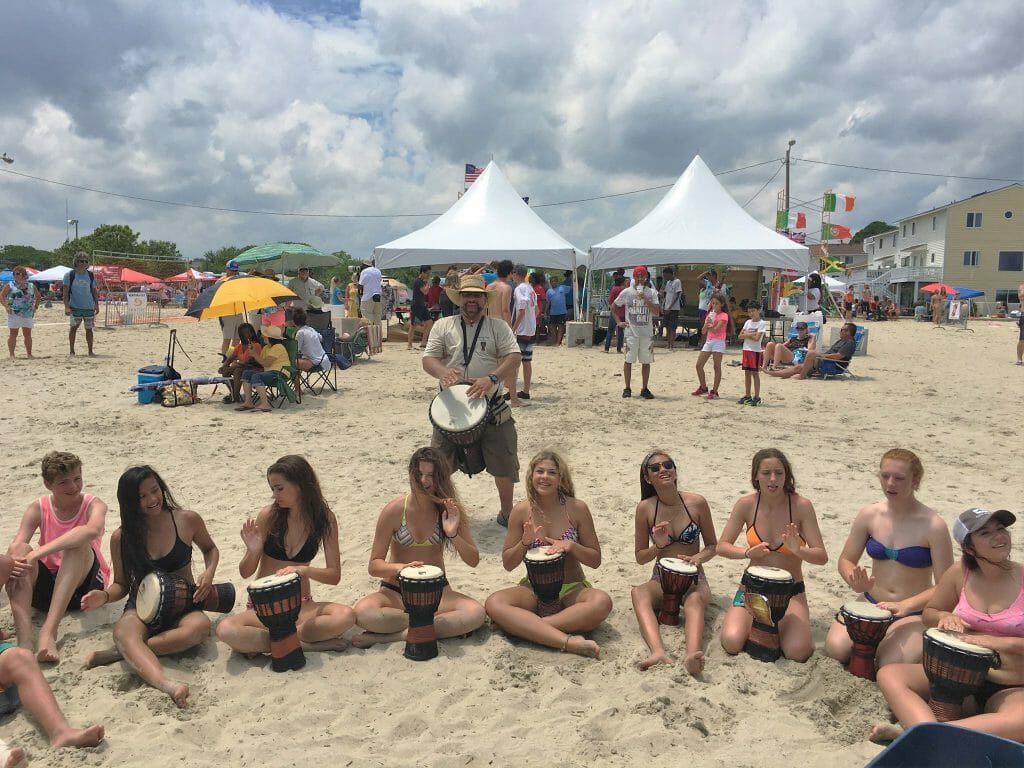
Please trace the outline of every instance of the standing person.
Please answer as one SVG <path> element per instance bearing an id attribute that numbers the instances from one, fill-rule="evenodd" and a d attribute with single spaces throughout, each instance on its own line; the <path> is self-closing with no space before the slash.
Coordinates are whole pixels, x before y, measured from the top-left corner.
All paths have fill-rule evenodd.
<path id="1" fill-rule="evenodd" d="M 730 559 L 749 559 L 749 564 L 780 568 L 789 572 L 794 581 L 794 591 L 784 616 L 778 626 L 783 656 L 794 661 L 805 662 L 813 652 L 809 613 L 802 573 L 803 562 L 823 566 L 828 559 L 813 506 L 810 501 L 796 492 L 794 476 L 789 461 L 780 450 L 771 448 L 758 451 L 752 459 L 751 480 L 755 493 L 741 497 L 734 505 L 717 546 L 717 554 Z M 725 617 L 721 632 L 721 645 L 728 654 L 739 654 L 748 638 L 753 619 L 744 605 L 745 587 L 741 584 Z M 737 546 L 735 541 L 745 526 L 747 549 Z"/>
<path id="2" fill-rule="evenodd" d="M 559 346 L 564 338 L 566 328 L 567 316 L 566 295 L 565 288 L 561 285 L 559 276 L 553 274 L 550 279 L 551 286 L 546 292 L 549 322 L 549 339 L 548 344 L 552 346 Z"/>
<path id="3" fill-rule="evenodd" d="M 359 600 L 354 607 L 358 625 L 367 631 L 353 637 L 353 644 L 362 647 L 405 640 L 409 622 L 401 596 L 398 575 L 406 566 L 433 565 L 445 571 L 444 553 L 454 551 L 463 562 L 474 569 L 479 563 L 479 550 L 472 536 L 469 518 L 456 493 L 451 477 L 452 471 L 443 455 L 436 448 L 418 448 L 412 455 L 408 469 L 410 493 L 389 501 L 380 513 L 375 531 L 368 568 L 370 575 L 381 580 L 378 591 Z M 438 638 L 458 637 L 477 630 L 486 618 L 483 606 L 476 600 L 453 590 L 446 579 L 440 604 L 434 618 L 434 627 Z"/>
<path id="4" fill-rule="evenodd" d="M 36 659 L 43 663 L 59 662 L 57 645 L 58 627 L 66 612 L 80 610 L 84 596 L 93 589 L 103 589 L 109 580 L 110 571 L 100 548 L 108 506 L 97 497 L 83 492 L 82 463 L 78 456 L 65 452 L 52 451 L 43 456 L 41 464 L 42 483 L 50 493 L 28 504 L 7 553 L 14 559 L 13 577 L 6 582 L 19 647 L 32 648 L 32 608 L 46 613 L 39 635 Z M 34 548 L 31 540 L 38 529 L 40 535 Z"/>
<path id="5" fill-rule="evenodd" d="M 854 293 L 852 284 L 847 286 L 844 296 L 844 319 L 849 322 L 853 320 L 854 314 Z"/>
<path id="6" fill-rule="evenodd" d="M 336 275 L 331 277 L 330 282 L 330 304 L 336 306 L 340 306 L 344 304 L 344 289 L 339 276 Z"/>
<path id="7" fill-rule="evenodd" d="M 838 571 L 843 580 L 866 601 L 893 613 L 896 621 L 890 625 L 876 651 L 877 667 L 900 662 L 918 663 L 921 659 L 923 626 L 920 615 L 934 594 L 935 586 L 953 562 L 952 544 L 947 526 L 935 510 L 916 499 L 915 493 L 919 488 L 924 471 L 919 457 L 907 449 L 891 449 L 881 456 L 878 475 L 884 495 L 883 500 L 867 506 L 857 514 L 838 562 Z M 836 621 L 827 634 L 824 651 L 827 655 L 845 664 L 851 657 L 852 643 L 845 626 Z M 872 562 L 870 571 L 857 564 L 865 550 Z"/>
<path id="8" fill-rule="evenodd" d="M 412 350 L 413 339 L 416 328 L 420 328 L 422 341 L 420 348 L 424 348 L 433 322 L 430 317 L 428 305 L 428 298 L 430 267 L 425 265 L 419 268 L 419 273 L 412 286 L 412 297 L 410 311 L 410 321 L 407 339 L 407 350 Z"/>
<path id="9" fill-rule="evenodd" d="M 612 336 L 615 335 L 616 339 L 616 347 L 617 353 L 623 352 L 624 334 L 624 329 L 619 324 L 617 316 L 614 310 L 614 303 L 616 299 L 626 286 L 626 279 L 623 273 L 617 273 L 613 276 L 613 285 L 609 293 L 608 299 L 609 317 L 607 330 L 604 343 L 604 351 L 609 353 Z"/>
<path id="10" fill-rule="evenodd" d="M 685 619 L 686 653 L 683 666 L 692 675 L 698 675 L 704 669 L 704 655 L 702 648 L 705 609 L 710 603 L 712 596 L 702 565 L 716 555 L 717 538 L 707 499 L 697 493 L 678 489 L 677 465 L 666 452 L 656 450 L 646 456 L 640 467 L 641 500 L 636 507 L 634 533 L 635 559 L 640 565 L 666 557 L 678 558 L 698 567 L 698 581 L 683 595 L 682 604 Z M 632 602 L 642 636 L 650 651 L 649 656 L 641 662 L 640 669 L 645 670 L 657 664 L 673 664 L 672 660 L 665 651 L 656 612 L 660 609 L 664 595 L 656 566 L 649 581 L 631 589 Z"/>
<path id="11" fill-rule="evenodd" d="M 369 351 L 375 353 L 380 351 L 381 325 L 383 314 L 383 299 L 382 272 L 372 264 L 364 264 L 358 279 L 361 290 L 360 311 L 363 317 L 368 321 L 371 331 Z"/>
<path id="12" fill-rule="evenodd" d="M 65 315 L 69 317 L 69 347 L 71 356 L 75 356 L 75 343 L 78 327 L 84 323 L 89 357 L 94 357 L 94 326 L 99 307 L 99 295 L 95 285 L 95 276 L 89 269 L 90 260 L 88 254 L 79 250 L 75 255 L 73 263 L 74 269 L 63 277 L 63 299 Z"/>
<path id="13" fill-rule="evenodd" d="M 429 315 L 431 323 L 436 322 L 442 315 L 441 298 L 443 294 L 443 290 L 440 276 L 436 275 L 431 277 L 429 288 L 427 290 L 427 303 Z M 424 335 L 424 342 L 429 333 L 429 332 Z"/>
<path id="14" fill-rule="evenodd" d="M 314 601 L 311 591 L 311 581 L 334 586 L 340 582 L 341 566 L 337 518 L 324 498 L 316 473 L 305 458 L 295 455 L 285 455 L 269 466 L 266 475 L 274 500 L 259 511 L 256 517 L 247 519 L 239 532 L 247 550 L 239 564 L 239 574 L 245 579 L 295 573 L 301 577 L 301 609 L 296 623 L 298 639 L 304 651 L 344 650 L 348 645 L 342 637 L 355 623 L 355 614 L 351 607 L 331 602 Z M 270 633 L 250 607 L 244 612 L 227 617 L 218 624 L 216 631 L 218 638 L 234 650 L 244 654 L 270 654 Z M 326 562 L 323 567 L 313 567 L 312 561 L 321 548 Z"/>
<path id="15" fill-rule="evenodd" d="M 742 405 L 747 404 L 758 407 L 762 402 L 759 395 L 760 383 L 760 369 L 763 363 L 762 341 L 765 329 L 765 321 L 761 319 L 760 307 L 751 303 L 747 310 L 749 317 L 745 322 L 738 336 L 743 342 L 741 362 L 745 380 L 745 395 L 737 402 Z M 753 396 L 750 395 L 753 386 Z"/>
<path id="16" fill-rule="evenodd" d="M 823 294 L 822 280 L 820 274 L 816 272 L 812 272 L 806 279 L 805 295 L 806 313 L 821 312 L 824 322 L 824 314 L 821 305 Z"/>
<path id="17" fill-rule="evenodd" d="M 930 305 L 932 320 L 935 326 L 939 326 L 943 318 L 943 310 L 945 303 L 945 289 L 941 287 L 933 293 L 930 301 Z"/>
<path id="18" fill-rule="evenodd" d="M 537 614 L 537 597 L 526 577 L 518 585 L 494 592 L 485 602 L 485 608 L 492 621 L 508 634 L 566 652 L 598 658 L 600 651 L 598 644 L 578 633 L 593 631 L 607 618 L 612 608 L 611 598 L 606 592 L 594 588 L 584 577 L 582 564 L 595 569 L 601 565 L 601 549 L 590 510 L 584 502 L 574 497 L 574 489 L 569 467 L 561 456 L 551 451 L 542 451 L 531 459 L 527 483 L 527 499 L 513 507 L 502 549 L 502 564 L 508 572 L 522 563 L 529 549 L 540 547 L 548 553 L 565 553 L 564 579 L 558 598 L 564 607 L 553 615 L 542 617 Z"/>
<path id="19" fill-rule="evenodd" d="M 562 284 L 565 297 L 567 312 L 567 320 L 571 321 L 575 319 L 574 285 L 575 274 L 573 270 L 565 270 Z"/>
<path id="20" fill-rule="evenodd" d="M 499 318 L 483 316 L 487 295 L 483 278 L 478 275 L 464 275 L 457 290 L 445 289 L 449 299 L 461 309 L 457 316 L 442 319 L 432 328 L 422 360 L 423 370 L 446 387 L 465 381 L 471 383 L 467 393 L 473 399 L 486 398 L 492 413 L 484 427 L 479 443 L 464 450 L 493 476 L 501 505 L 496 521 L 505 527 L 512 508 L 514 485 L 519 480 L 519 464 L 517 452 L 517 431 L 509 409 L 500 407 L 503 382 L 518 367 L 520 356 L 518 345 L 510 327 Z M 431 445 L 441 450 L 451 466 L 464 469 L 458 460 L 459 447 L 451 443 L 435 427 Z"/>
<path id="21" fill-rule="evenodd" d="M 649 388 L 650 368 L 654 358 L 653 349 L 653 316 L 660 313 L 660 308 L 655 290 L 648 285 L 649 275 L 646 267 L 638 266 L 633 271 L 634 287 L 623 288 L 610 308 L 616 319 L 617 326 L 625 329 L 624 337 L 626 349 L 623 368 L 624 389 L 622 395 L 623 399 L 632 397 L 631 384 L 632 365 L 637 362 L 641 363 L 642 379 L 642 387 L 640 395 L 643 399 L 655 399 Z"/>
<path id="22" fill-rule="evenodd" d="M 862 289 L 859 308 L 862 315 L 866 318 L 870 310 L 870 303 L 873 298 L 869 286 L 866 282 Z"/>
<path id="23" fill-rule="evenodd" d="M 451 290 L 457 292 L 460 284 L 461 274 L 456 266 L 450 266 L 446 272 L 444 286 L 440 296 L 441 311 L 442 317 L 450 317 L 457 313 L 457 306 L 448 298 L 448 291 Z"/>
<path id="24" fill-rule="evenodd" d="M 222 343 L 221 354 L 226 360 L 230 347 L 240 341 L 238 327 L 248 320 L 244 314 L 237 314 L 217 318 L 222 332 Z M 239 275 L 240 266 L 238 260 L 232 259 L 225 264 L 225 274 L 217 280 L 218 284 Z M 194 279 L 191 271 L 188 279 Z"/>
<path id="25" fill-rule="evenodd" d="M 360 307 L 360 295 L 361 287 L 359 283 L 360 272 L 353 267 L 349 282 L 346 288 L 345 298 L 346 312 L 346 317 L 351 318 L 358 318 L 360 315 L 359 311 Z"/>
<path id="26" fill-rule="evenodd" d="M 683 299 L 683 293 L 681 281 L 675 277 L 673 267 L 665 267 L 663 271 L 664 295 L 662 306 L 662 324 L 667 333 L 667 349 L 670 351 L 674 350 L 678 322 Z"/>
<path id="27" fill-rule="evenodd" d="M 13 282 L 5 284 L 0 293 L 0 301 L 6 310 L 9 331 L 8 344 L 10 357 L 14 359 L 19 327 L 22 331 L 27 357 L 32 358 L 32 330 L 34 322 L 34 315 L 41 301 L 41 295 L 37 287 L 29 281 L 27 269 L 23 266 L 16 266 L 13 270 Z"/>
<path id="28" fill-rule="evenodd" d="M 516 285 L 514 292 L 514 300 L 515 310 L 511 327 L 519 345 L 524 386 L 516 394 L 520 405 L 528 405 L 531 398 L 530 389 L 532 378 L 532 360 L 537 324 L 536 312 L 537 304 L 537 295 L 527 278 L 526 266 L 518 263 L 511 272 Z M 512 380 L 512 388 L 516 388 L 516 381 Z M 512 405 L 517 403 L 513 400 Z"/>
<path id="29" fill-rule="evenodd" d="M 486 272 L 483 276 L 488 294 L 486 312 L 489 317 L 502 320 L 512 329 L 512 313 L 514 306 L 513 286 L 511 282 L 511 275 L 514 265 L 510 260 L 502 260 L 495 266 L 495 279 L 488 283 L 486 279 Z M 510 401 L 511 407 L 521 407 L 523 403 L 518 396 L 516 384 L 518 369 L 518 362 L 516 368 L 507 373 L 504 382 L 506 389 L 505 399 Z"/>
<path id="30" fill-rule="evenodd" d="M 1024 566 L 1011 558 L 1011 537 L 1008 529 L 1017 519 L 1009 510 L 990 511 L 973 507 L 960 514 L 953 526 L 953 536 L 962 550 L 962 559 L 943 574 L 922 616 L 923 625 L 954 633 L 965 642 L 999 653 L 1000 665 L 990 670 L 980 689 L 973 696 L 978 713 L 953 721 L 955 725 L 1017 741 L 1024 741 L 1024 583 Z M 878 671 L 878 685 L 900 725 L 878 724 L 871 730 L 870 740 L 880 742 L 890 741 L 898 737 L 902 729 L 924 722 L 935 722 L 936 718 L 928 702 L 930 684 L 922 664 L 889 664 Z"/>
<path id="31" fill-rule="evenodd" d="M 311 300 L 315 297 L 319 299 L 324 289 L 322 284 L 310 276 L 310 266 L 300 266 L 297 276 L 288 281 L 287 287 L 296 293 L 299 298 L 290 302 L 293 308 L 309 309 Z"/>
<path id="32" fill-rule="evenodd" d="M 726 341 L 732 318 L 726 308 L 727 302 L 723 294 L 716 294 L 711 297 L 702 330 L 705 335 L 705 341 L 696 363 L 696 369 L 700 385 L 691 394 L 695 396 L 702 396 L 709 400 L 715 400 L 719 398 L 718 388 L 720 384 L 722 369 L 721 363 L 726 347 Z M 708 358 L 713 358 L 714 380 L 712 388 L 708 390 L 704 369 Z"/>
<path id="33" fill-rule="evenodd" d="M 195 586 L 194 603 L 201 603 L 211 594 L 220 554 L 202 518 L 195 512 L 183 509 L 174 499 L 166 483 L 152 467 L 143 465 L 128 469 L 119 477 L 117 493 L 122 525 L 112 534 L 110 543 L 114 577 L 108 588 L 93 590 L 81 599 L 83 609 L 92 610 L 129 596 L 124 611 L 113 627 L 114 647 L 89 653 L 85 665 L 87 669 L 124 660 L 147 684 L 164 693 L 180 708 L 186 708 L 189 692 L 188 685 L 168 678 L 157 656 L 179 653 L 201 644 L 209 635 L 211 622 L 202 610 L 187 611 L 168 628 L 154 634 L 140 619 L 136 607 L 139 585 L 147 574 L 156 571 L 173 575 Z M 205 569 L 195 579 L 192 568 L 193 545 L 197 545 L 203 555 Z"/>
<path id="34" fill-rule="evenodd" d="M 708 270 L 701 273 L 698 277 L 698 281 L 700 286 L 698 294 L 698 321 L 702 328 L 709 308 L 711 298 L 715 291 L 715 285 L 718 281 L 717 272 L 714 270 Z"/>
<path id="35" fill-rule="evenodd" d="M 1018 315 L 1019 336 L 1016 349 L 1017 355 L 1016 365 L 1024 365 L 1024 282 L 1018 288 L 1019 316 Z"/>

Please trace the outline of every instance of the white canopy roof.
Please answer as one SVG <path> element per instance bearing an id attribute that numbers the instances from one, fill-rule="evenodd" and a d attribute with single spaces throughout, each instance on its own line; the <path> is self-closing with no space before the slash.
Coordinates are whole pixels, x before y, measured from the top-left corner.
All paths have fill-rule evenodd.
<path id="1" fill-rule="evenodd" d="M 597 270 L 638 265 L 700 263 L 796 270 L 805 274 L 809 267 L 809 250 L 761 224 L 743 210 L 721 185 L 700 157 L 696 156 L 682 175 L 655 208 L 637 224 L 591 248 L 591 269 Z"/>
<path id="2" fill-rule="evenodd" d="M 73 270 L 69 267 L 58 265 L 31 275 L 28 279 L 32 282 L 46 283 L 53 282 L 61 282 L 66 274 Z"/>
<path id="3" fill-rule="evenodd" d="M 822 277 L 825 282 L 827 288 L 831 291 L 841 291 L 846 289 L 847 284 L 844 282 L 827 275 L 822 275 Z M 806 276 L 804 276 L 792 281 L 794 284 L 803 285 L 806 280 Z"/>
<path id="4" fill-rule="evenodd" d="M 546 224 L 522 199 L 495 162 L 491 161 L 465 194 L 446 212 L 424 227 L 374 249 L 373 254 L 376 265 L 381 271 L 393 268 L 429 264 L 435 267 L 453 264 L 468 264 L 507 259 L 533 266 L 573 269 L 576 265 L 576 249 Z"/>

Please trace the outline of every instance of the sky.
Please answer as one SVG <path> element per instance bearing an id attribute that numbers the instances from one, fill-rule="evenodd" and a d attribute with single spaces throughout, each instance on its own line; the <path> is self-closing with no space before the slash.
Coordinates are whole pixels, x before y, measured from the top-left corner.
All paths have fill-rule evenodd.
<path id="1" fill-rule="evenodd" d="M 0 244 L 22 244 L 50 250 L 65 241 L 69 215 L 84 235 L 101 224 L 127 224 L 145 240 L 173 240 L 187 259 L 224 246 L 290 240 L 365 257 L 378 245 L 423 226 L 453 204 L 463 187 L 463 165 L 496 162 L 547 223 L 582 250 L 629 227 L 654 207 L 670 185 L 698 153 L 715 174 L 770 161 L 719 179 L 752 216 L 771 227 L 784 176 L 781 160 L 792 138 L 791 197 L 818 202 L 826 189 L 858 198 L 853 212 L 832 217 L 855 231 L 874 219 L 894 220 L 1024 178 L 1024 11 L 1018 0 L 860 1 L 837 4 L 780 1 L 576 0 L 276 0 L 200 0 L 0 1 L 7 9 L 0 30 L 0 149 L 16 162 L 0 164 Z M 869 171 L 843 166 L 922 172 L 932 176 Z M 813 203 L 804 209 L 813 229 L 820 216 Z"/>

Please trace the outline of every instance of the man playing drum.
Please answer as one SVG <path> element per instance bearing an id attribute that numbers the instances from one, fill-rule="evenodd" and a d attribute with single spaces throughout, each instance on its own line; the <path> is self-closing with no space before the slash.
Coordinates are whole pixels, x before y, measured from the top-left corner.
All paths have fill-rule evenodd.
<path id="1" fill-rule="evenodd" d="M 435 427 L 431 445 L 442 451 L 452 465 L 466 471 L 468 462 L 471 472 L 474 458 L 494 477 L 500 503 L 497 523 L 506 525 L 512 507 L 514 485 L 519 479 L 519 465 L 517 453 L 517 431 L 509 409 L 502 400 L 503 382 L 520 364 L 519 346 L 508 324 L 498 319 L 484 316 L 486 297 L 484 279 L 478 275 L 463 276 L 458 290 L 446 289 L 447 296 L 460 308 L 459 314 L 441 319 L 432 327 L 422 359 L 423 369 L 446 387 L 464 381 L 470 385 L 466 393 L 470 399 L 486 398 L 492 407 L 478 443 L 468 448 L 460 461 L 458 447 L 446 439 L 441 431 Z"/>

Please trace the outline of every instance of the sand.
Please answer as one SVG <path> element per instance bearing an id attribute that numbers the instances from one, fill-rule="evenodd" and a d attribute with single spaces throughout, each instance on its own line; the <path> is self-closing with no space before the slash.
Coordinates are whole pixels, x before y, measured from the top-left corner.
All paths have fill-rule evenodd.
<path id="1" fill-rule="evenodd" d="M 120 664 L 83 671 L 85 653 L 108 644 L 121 604 L 66 619 L 61 628 L 61 662 L 44 670 L 71 722 L 104 722 L 108 738 L 97 750 L 53 752 L 23 713 L 0 719 L 0 736 L 27 749 L 34 764 L 53 766 L 295 766 L 676 765 L 682 760 L 709 766 L 861 766 L 881 750 L 863 737 L 888 711 L 874 684 L 852 677 L 818 650 L 808 663 L 763 664 L 744 655 L 729 658 L 717 644 L 722 617 L 743 565 L 716 557 L 706 568 L 715 599 L 706 619 L 707 668 L 702 680 L 691 679 L 679 665 L 637 671 L 645 650 L 631 608 L 628 589 L 650 573 L 633 560 L 632 523 L 641 457 L 654 445 L 669 450 L 682 466 L 680 485 L 707 496 L 719 532 L 734 501 L 749 490 L 749 459 L 759 447 L 780 446 L 792 460 L 799 490 L 814 502 L 831 559 L 827 566 L 805 570 L 815 643 L 819 649 L 838 605 L 853 598 L 834 568 L 854 512 L 881 496 L 875 476 L 879 457 L 888 447 L 909 446 L 920 453 L 927 472 L 919 495 L 949 522 L 969 505 L 1017 509 L 1024 492 L 1019 451 L 1021 369 L 1013 365 L 1016 325 L 981 320 L 970 334 L 907 321 L 870 325 L 869 356 L 854 359 L 855 381 L 763 381 L 761 408 L 739 407 L 743 372 L 727 365 L 719 402 L 693 399 L 695 351 L 658 352 L 651 381 L 656 401 L 622 400 L 621 356 L 598 349 L 536 349 L 533 406 L 517 413 L 521 463 L 542 447 L 562 451 L 570 461 L 578 494 L 593 510 L 605 561 L 590 577 L 614 598 L 614 612 L 593 636 L 602 646 L 602 660 L 579 659 L 510 639 L 486 626 L 468 639 L 443 641 L 439 658 L 422 664 L 405 660 L 400 645 L 309 656 L 306 670 L 283 676 L 231 652 L 212 637 L 199 650 L 165 661 L 171 675 L 191 685 L 190 706 L 183 712 Z M 377 586 L 365 571 L 373 527 L 383 503 L 406 490 L 405 466 L 412 448 L 429 441 L 427 406 L 435 388 L 403 341 L 385 344 L 385 353 L 339 374 L 341 390 L 268 415 L 237 413 L 219 402 L 223 390 L 192 407 L 139 406 L 128 389 L 141 366 L 162 362 L 168 327 L 97 330 L 97 358 L 88 359 L 81 331 L 78 357 L 68 358 L 64 318 L 55 307 L 41 312 L 35 334 L 37 360 L 0 360 L 4 490 L 0 540 L 13 537 L 23 507 L 42 492 L 38 461 L 51 448 L 81 455 L 87 489 L 110 503 L 106 539 L 118 524 L 115 481 L 127 466 L 145 461 L 159 470 L 181 503 L 201 513 L 222 552 L 219 577 L 245 590 L 237 571 L 240 523 L 270 499 L 263 471 L 278 456 L 296 451 L 309 457 L 339 518 L 343 567 L 338 587 L 313 586 L 316 596 L 350 604 Z M 498 503 L 490 478 L 459 476 L 457 488 L 473 513 L 482 559 L 476 570 L 450 560 L 449 577 L 457 588 L 480 599 L 520 577 L 503 571 L 498 553 L 504 531 L 493 522 Z M 191 360 L 178 352 L 175 366 L 186 375 L 211 374 L 218 362 L 219 330 L 216 323 L 177 322 L 179 337 Z M 664 628 L 668 652 L 681 659 L 682 629 Z M 2 609 L 0 627 L 12 631 L 9 609 Z"/>

